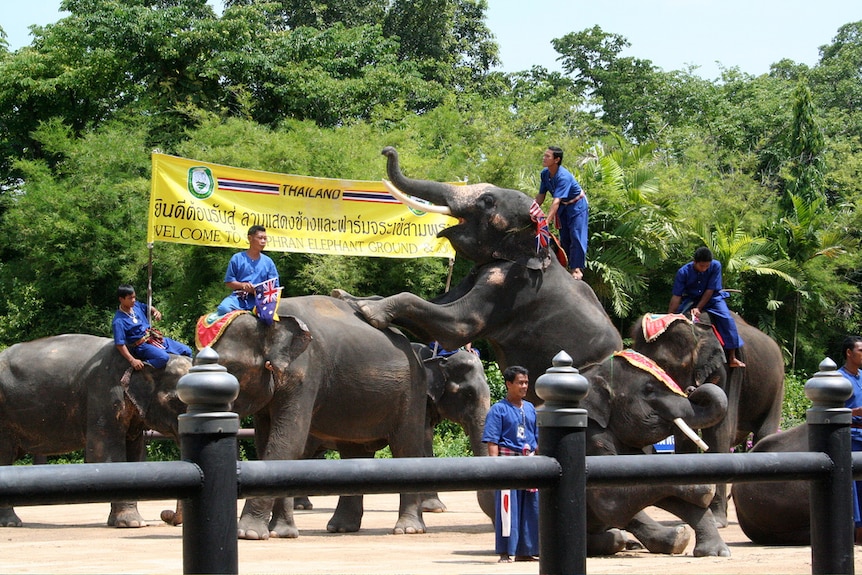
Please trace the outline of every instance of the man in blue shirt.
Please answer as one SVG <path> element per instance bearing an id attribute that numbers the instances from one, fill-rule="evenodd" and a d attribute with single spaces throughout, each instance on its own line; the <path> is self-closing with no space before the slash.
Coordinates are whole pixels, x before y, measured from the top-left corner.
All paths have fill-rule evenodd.
<path id="1" fill-rule="evenodd" d="M 262 253 L 267 243 L 266 229 L 259 225 L 254 225 L 248 231 L 249 248 L 245 251 L 234 254 L 230 259 L 225 276 L 225 285 L 233 292 L 221 301 L 217 309 L 217 315 L 224 315 L 233 310 L 252 310 L 256 303 L 254 286 L 270 279 L 276 278 L 276 288 L 280 285 L 278 280 L 279 276 L 275 265 L 272 259 Z"/>
<path id="2" fill-rule="evenodd" d="M 686 264 L 679 269 L 675 278 L 668 313 L 685 313 L 690 307 L 693 319 L 697 320 L 702 312 L 706 311 L 722 340 L 722 345 L 728 355 L 728 366 L 732 368 L 744 368 L 746 364 L 736 357 L 736 352 L 744 343 L 738 333 L 735 321 L 725 301 L 727 294 L 722 287 L 722 266 L 718 260 L 714 260 L 711 251 L 703 245 L 695 251 L 693 261 Z"/>
<path id="3" fill-rule="evenodd" d="M 553 222 L 560 235 L 560 244 L 568 259 L 568 266 L 573 278 L 582 280 L 588 241 L 588 204 L 585 194 L 580 185 L 571 173 L 562 166 L 563 149 L 551 145 L 544 153 L 542 162 L 544 167 L 540 175 L 540 189 L 535 198 L 536 203 L 541 207 L 547 192 L 551 193 L 553 200 L 548 212 L 547 221 Z"/>
<path id="4" fill-rule="evenodd" d="M 837 370 L 852 384 L 853 392 L 844 405 L 851 410 L 852 421 L 851 426 L 851 450 L 856 451 L 862 451 L 862 374 L 860 370 L 862 366 L 862 336 L 847 336 L 842 345 L 842 355 L 844 359 L 844 365 Z M 856 524 L 855 544 L 862 544 L 862 529 L 859 518 L 862 517 L 862 503 L 859 499 L 859 495 L 862 491 L 862 481 L 855 481 L 855 498 L 857 510 L 854 510 L 854 517 Z"/>
<path id="5" fill-rule="evenodd" d="M 142 369 L 145 362 L 156 368 L 163 368 L 168 364 L 169 354 L 183 355 L 192 358 L 192 352 L 189 347 L 153 331 L 148 320 L 148 311 L 152 311 L 153 319 L 160 320 L 162 315 L 156 308 L 137 301 L 134 287 L 128 284 L 119 285 L 117 292 L 119 305 L 112 322 L 112 329 L 115 346 L 121 354 L 136 371 Z"/>
<path id="6" fill-rule="evenodd" d="M 488 446 L 489 456 L 514 456 L 533 455 L 538 448 L 538 437 L 536 411 L 532 403 L 525 399 L 529 382 L 528 371 L 520 366 L 509 366 L 503 374 L 508 395 L 492 406 L 486 417 L 483 440 Z M 538 492 L 534 490 L 513 490 L 496 491 L 495 504 L 495 548 L 500 557 L 500 562 L 535 560 L 539 553 L 538 526 Z"/>

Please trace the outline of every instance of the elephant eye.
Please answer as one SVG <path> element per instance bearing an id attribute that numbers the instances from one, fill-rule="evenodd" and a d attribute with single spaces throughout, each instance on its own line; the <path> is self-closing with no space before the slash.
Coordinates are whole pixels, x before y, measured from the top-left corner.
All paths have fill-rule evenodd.
<path id="1" fill-rule="evenodd" d="M 490 209 L 494 207 L 496 202 L 493 197 L 489 194 L 484 194 L 480 196 L 477 202 L 483 209 Z"/>

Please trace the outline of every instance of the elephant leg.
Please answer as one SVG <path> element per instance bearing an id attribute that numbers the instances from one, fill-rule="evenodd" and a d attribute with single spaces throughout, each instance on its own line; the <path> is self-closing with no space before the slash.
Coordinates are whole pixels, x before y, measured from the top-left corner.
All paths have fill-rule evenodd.
<path id="1" fill-rule="evenodd" d="M 272 510 L 272 516 L 269 523 L 269 532 L 272 537 L 285 538 L 294 538 L 298 537 L 298 530 L 294 522 L 292 510 L 297 508 L 295 502 L 295 498 L 287 498 L 282 497 L 274 499 Z M 290 513 L 287 512 L 290 508 Z"/>
<path id="2" fill-rule="evenodd" d="M 627 541 L 625 535 L 618 529 L 613 528 L 595 533 L 587 533 L 587 556 L 607 556 L 616 554 L 618 552 L 625 550 Z"/>
<path id="3" fill-rule="evenodd" d="M 626 529 L 634 535 L 651 553 L 670 554 L 682 554 L 690 541 L 690 533 L 683 525 L 665 526 L 655 521 L 642 510 L 627 524 Z"/>
<path id="4" fill-rule="evenodd" d="M 335 533 L 357 532 L 361 526 L 361 522 L 364 512 L 363 502 L 364 498 L 360 494 L 359 496 L 340 496 L 336 509 L 331 519 L 327 524 L 327 531 Z"/>
<path id="5" fill-rule="evenodd" d="M 656 503 L 656 506 L 666 510 L 680 518 L 693 528 L 695 535 L 695 547 L 692 554 L 696 557 L 711 556 L 730 557 L 731 552 L 719 534 L 714 518 L 709 508 L 703 508 L 677 498 L 666 498 Z"/>
<path id="6" fill-rule="evenodd" d="M 0 527 L 21 527 L 23 524 L 21 520 L 14 511 L 15 510 L 11 507 L 0 506 Z"/>
<path id="7" fill-rule="evenodd" d="M 123 528 L 138 528 L 148 526 L 139 512 L 137 506 L 137 502 L 111 502 L 111 510 L 107 522 L 108 526 Z"/>
<path id="8" fill-rule="evenodd" d="M 310 500 L 308 496 L 298 496 L 293 498 L 293 510 L 313 510 L 313 504 Z"/>
<path id="9" fill-rule="evenodd" d="M 237 535 L 239 539 L 260 540 L 267 540 L 271 534 L 269 525 L 274 503 L 274 498 L 252 498 L 246 500 L 237 525 Z M 293 538 L 298 537 L 298 530 L 293 523 L 292 502 L 284 508 L 285 523 L 293 527 L 286 532 L 274 534 L 275 537 Z"/>

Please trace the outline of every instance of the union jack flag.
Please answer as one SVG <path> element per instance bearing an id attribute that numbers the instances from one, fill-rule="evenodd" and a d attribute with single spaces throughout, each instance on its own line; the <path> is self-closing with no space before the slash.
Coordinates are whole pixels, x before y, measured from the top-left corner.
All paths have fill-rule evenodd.
<path id="1" fill-rule="evenodd" d="M 532 220 L 536 226 L 536 249 L 537 253 L 543 248 L 547 248 L 553 250 L 556 254 L 558 260 L 563 267 L 567 267 L 568 262 L 567 255 L 561 247 L 556 237 L 552 235 L 549 229 L 546 216 L 537 202 L 533 200 L 529 212 Z"/>
<path id="2" fill-rule="evenodd" d="M 259 284 L 255 285 L 256 309 L 256 313 L 261 320 L 268 325 L 272 325 L 273 322 L 279 320 L 278 316 L 276 312 L 282 288 L 277 286 L 278 278 L 272 278 Z"/>

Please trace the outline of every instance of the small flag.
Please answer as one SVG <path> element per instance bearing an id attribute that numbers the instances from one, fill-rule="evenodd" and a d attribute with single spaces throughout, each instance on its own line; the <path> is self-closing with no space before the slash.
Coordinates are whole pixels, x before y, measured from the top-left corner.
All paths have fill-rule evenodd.
<path id="1" fill-rule="evenodd" d="M 567 267 L 568 263 L 567 256 L 560 246 L 556 236 L 553 236 L 550 232 L 545 214 L 537 202 L 533 200 L 529 212 L 532 220 L 536 225 L 536 250 L 538 254 L 542 248 L 547 248 L 553 250 L 556 254 L 558 260 L 563 267 Z"/>
<path id="2" fill-rule="evenodd" d="M 501 490 L 500 493 L 501 500 L 500 505 L 502 536 L 505 537 L 510 537 L 511 531 L 511 490 Z"/>
<path id="3" fill-rule="evenodd" d="M 272 278 L 259 284 L 255 285 L 256 313 L 261 320 L 267 325 L 272 325 L 273 322 L 279 320 L 278 316 L 276 312 L 282 287 L 277 287 L 277 278 Z"/>

